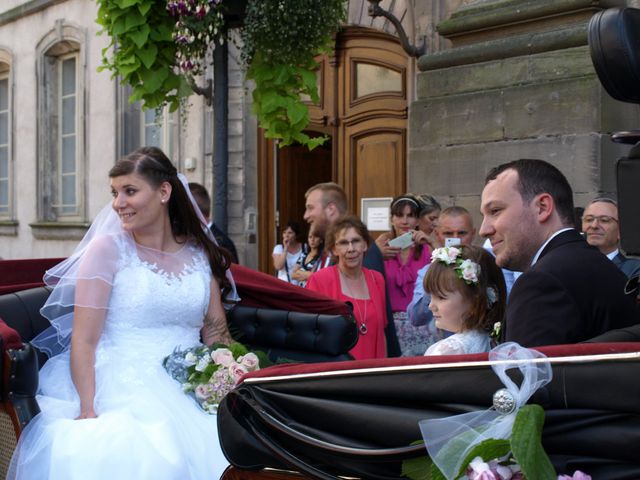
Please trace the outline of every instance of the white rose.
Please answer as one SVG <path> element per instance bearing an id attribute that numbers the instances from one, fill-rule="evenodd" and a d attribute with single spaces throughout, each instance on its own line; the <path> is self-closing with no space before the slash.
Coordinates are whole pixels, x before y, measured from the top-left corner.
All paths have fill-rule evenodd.
<path id="1" fill-rule="evenodd" d="M 216 364 L 221 365 L 227 367 L 234 362 L 234 358 L 232 353 L 229 349 L 225 348 L 219 348 L 211 352 L 211 358 Z"/>
<path id="2" fill-rule="evenodd" d="M 211 360 L 208 355 L 206 355 L 201 358 L 198 361 L 195 367 L 196 371 L 201 372 L 203 372 L 207 366 L 211 363 Z"/>
<path id="3" fill-rule="evenodd" d="M 248 371 L 254 371 L 259 369 L 259 361 L 258 356 L 251 352 L 245 355 L 238 358 L 237 362 L 246 367 Z"/>
<path id="4" fill-rule="evenodd" d="M 197 363 L 198 359 L 196 355 L 192 352 L 188 352 L 185 356 L 184 359 L 185 361 L 188 365 L 187 366 L 195 365 Z"/>

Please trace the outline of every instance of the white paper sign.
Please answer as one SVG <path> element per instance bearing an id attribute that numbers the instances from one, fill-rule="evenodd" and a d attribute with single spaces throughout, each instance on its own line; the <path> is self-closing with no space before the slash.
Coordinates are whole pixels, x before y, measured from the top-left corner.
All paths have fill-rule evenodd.
<path id="1" fill-rule="evenodd" d="M 367 215 L 366 222 L 367 228 L 371 231 L 384 231 L 389 230 L 389 207 L 369 207 L 367 211 Z"/>

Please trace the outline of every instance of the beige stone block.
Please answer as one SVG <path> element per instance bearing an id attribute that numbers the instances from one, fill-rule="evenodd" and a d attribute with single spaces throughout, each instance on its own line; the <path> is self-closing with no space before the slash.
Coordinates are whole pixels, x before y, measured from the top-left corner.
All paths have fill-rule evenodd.
<path id="1" fill-rule="evenodd" d="M 508 139 L 514 139 L 552 135 L 576 134 L 597 131 L 599 127 L 598 107 L 599 103 L 599 83 L 596 77 L 594 75 L 579 78 L 541 84 L 535 84 L 512 88 L 504 90 L 504 136 Z"/>
<path id="2" fill-rule="evenodd" d="M 441 144 L 442 145 L 468 143 L 483 141 L 496 141 L 503 138 L 504 120 L 502 91 L 495 91 L 466 94 L 422 100 L 413 103 L 409 125 L 411 129 L 412 146 L 416 147 Z"/>

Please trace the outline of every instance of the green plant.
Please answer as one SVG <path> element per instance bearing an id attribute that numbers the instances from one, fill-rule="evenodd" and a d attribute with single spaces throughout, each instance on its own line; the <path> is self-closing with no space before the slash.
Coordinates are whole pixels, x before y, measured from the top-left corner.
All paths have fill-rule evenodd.
<path id="1" fill-rule="evenodd" d="M 556 480 L 556 473 L 542 445 L 541 437 L 544 420 L 544 410 L 538 405 L 531 404 L 521 407 L 517 412 L 510 439 L 487 439 L 476 445 L 464 458 L 455 479 L 464 476 L 471 461 L 478 457 L 488 461 L 510 455 L 511 461 L 519 465 L 524 478 L 551 480 Z M 442 480 L 446 478 L 428 456 L 402 462 L 402 475 L 412 480 Z M 469 443 L 464 433 L 462 436 L 451 439 L 445 448 L 445 454 L 459 459 Z"/>
<path id="2" fill-rule="evenodd" d="M 161 108 L 168 104 L 172 112 L 191 94 L 196 75 L 202 73 L 202 63 L 216 37 L 224 41 L 226 28 L 222 22 L 225 9 L 231 0 L 172 0 L 158 2 L 154 0 L 97 0 L 99 7 L 97 22 L 102 26 L 102 31 L 110 36 L 111 42 L 102 52 L 102 70 L 108 69 L 132 87 L 131 101 L 143 101 L 145 108 Z M 247 77 L 255 82 L 253 97 L 253 109 L 267 137 L 280 139 L 281 146 L 298 142 L 313 148 L 324 141 L 325 137 L 310 138 L 304 131 L 309 122 L 308 106 L 302 98 L 307 97 L 317 104 L 319 100 L 316 83 L 316 72 L 318 65 L 314 57 L 330 50 L 334 35 L 346 17 L 346 0 L 247 0 L 246 16 L 242 35 L 242 57 L 247 67 Z"/>
<path id="3" fill-rule="evenodd" d="M 250 0 L 247 9 L 244 28 L 242 32 L 243 59 L 248 65 L 247 78 L 254 80 L 256 85 L 253 95 L 253 109 L 267 138 L 279 138 L 281 146 L 297 143 L 305 144 L 311 149 L 325 141 L 326 137 L 311 138 L 303 132 L 309 122 L 308 108 L 303 99 L 307 95 L 314 104 L 319 101 L 316 80 L 317 63 L 313 57 L 331 50 L 334 35 L 346 17 L 346 0 Z"/>
<path id="4" fill-rule="evenodd" d="M 177 73 L 174 68 L 176 59 L 176 44 L 173 37 L 174 22 L 165 8 L 157 8 L 156 0 L 97 0 L 99 8 L 97 22 L 110 37 L 111 42 L 102 52 L 102 65 L 99 70 L 107 69 L 113 72 L 113 76 L 120 75 L 122 82 L 132 86 L 131 102 L 143 100 L 145 108 L 161 108 L 165 105 L 169 105 L 171 111 L 177 110 L 181 100 L 190 94 L 191 90 L 185 78 Z"/>

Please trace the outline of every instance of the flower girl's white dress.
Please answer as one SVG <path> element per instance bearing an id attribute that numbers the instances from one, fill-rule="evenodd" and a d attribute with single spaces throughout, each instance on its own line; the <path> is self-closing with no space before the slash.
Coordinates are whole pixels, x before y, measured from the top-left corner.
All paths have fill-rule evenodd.
<path id="1" fill-rule="evenodd" d="M 477 330 L 468 330 L 451 336 L 441 340 L 430 346 L 427 350 L 424 355 L 446 355 L 467 354 L 488 352 L 491 348 L 491 339 L 488 333 Z"/>
<path id="2" fill-rule="evenodd" d="M 24 430 L 12 462 L 9 478 L 70 480 L 77 479 L 150 479 L 218 479 L 228 464 L 219 447 L 216 416 L 204 413 L 163 368 L 162 361 L 176 346 L 189 347 L 197 344 L 210 296 L 210 269 L 203 253 L 189 243 L 167 259 L 172 271 L 165 270 L 162 265 L 146 263 L 138 254 L 120 259 L 118 270 L 113 278 L 112 294 L 103 332 L 96 353 L 96 372 L 95 419 L 73 420 L 79 414 L 79 399 L 70 375 L 68 351 L 49 360 L 41 370 L 38 402 L 42 411 Z"/>

